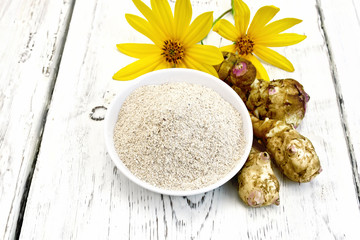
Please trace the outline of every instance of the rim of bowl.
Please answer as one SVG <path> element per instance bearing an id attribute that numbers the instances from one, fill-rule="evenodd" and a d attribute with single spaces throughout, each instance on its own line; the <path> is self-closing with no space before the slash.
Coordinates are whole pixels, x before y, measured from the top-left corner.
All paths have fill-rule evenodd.
<path id="1" fill-rule="evenodd" d="M 170 69 L 164 69 L 144 74 L 136 79 L 132 80 L 133 84 L 125 87 L 118 92 L 106 111 L 104 127 L 105 143 L 107 151 L 117 168 L 129 179 L 138 185 L 151 191 L 166 195 L 177 196 L 189 196 L 207 192 L 221 186 L 230 180 L 242 167 L 245 163 L 250 152 L 253 140 L 253 134 L 252 125 L 248 111 L 244 103 L 231 87 L 221 80 L 207 73 L 191 69 L 172 68 Z M 118 118 L 118 115 L 124 101 L 133 91 L 139 87 L 146 85 L 158 85 L 173 82 L 186 82 L 201 85 L 212 89 L 233 106 L 240 114 L 242 118 L 244 136 L 245 140 L 245 145 L 243 155 L 234 168 L 223 177 L 213 184 L 198 189 L 188 190 L 173 190 L 157 187 L 140 179 L 129 170 L 121 160 L 116 151 L 113 138 L 115 125 Z M 181 78 L 181 76 L 189 76 L 189 78 Z M 194 83 L 193 79 L 197 79 Z M 203 82 L 199 84 L 197 81 Z"/>

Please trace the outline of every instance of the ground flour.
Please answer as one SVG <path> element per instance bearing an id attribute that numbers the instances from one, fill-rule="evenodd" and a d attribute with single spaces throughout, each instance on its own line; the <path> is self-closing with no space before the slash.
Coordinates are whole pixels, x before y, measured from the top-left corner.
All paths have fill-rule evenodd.
<path id="1" fill-rule="evenodd" d="M 170 83 L 168 84 L 143 86 L 134 91 L 126 100 L 121 108 L 114 132 L 115 147 L 120 158 L 132 173 L 141 179 L 155 186 L 171 190 L 192 190 L 204 187 L 214 183 L 231 171 L 243 153 L 244 144 L 241 116 L 232 106 L 213 90 L 199 85 L 184 83 Z"/>

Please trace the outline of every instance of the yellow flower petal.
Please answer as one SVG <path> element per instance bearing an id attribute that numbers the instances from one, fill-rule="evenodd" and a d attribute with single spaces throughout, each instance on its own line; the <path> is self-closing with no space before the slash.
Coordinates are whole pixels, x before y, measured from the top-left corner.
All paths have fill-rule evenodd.
<path id="1" fill-rule="evenodd" d="M 220 51 L 232 52 L 235 53 L 236 52 L 235 45 L 233 44 L 229 45 L 227 45 L 220 48 Z"/>
<path id="2" fill-rule="evenodd" d="M 266 81 L 270 81 L 270 79 L 267 73 L 267 72 L 264 67 L 261 63 L 255 56 L 251 55 L 242 56 L 242 57 L 248 60 L 255 66 L 257 73 L 256 78 L 258 79 L 262 79 Z"/>
<path id="3" fill-rule="evenodd" d="M 202 66 L 207 70 L 201 70 L 208 73 L 212 75 L 217 78 L 219 78 L 218 74 L 214 67 L 214 66 L 206 64 L 202 64 Z"/>
<path id="4" fill-rule="evenodd" d="M 162 19 L 161 24 L 162 24 L 162 28 L 166 30 L 167 35 L 171 37 L 172 38 L 174 38 L 174 19 L 173 14 L 170 7 L 168 0 L 151 0 L 151 4 L 154 14 L 158 16 Z"/>
<path id="5" fill-rule="evenodd" d="M 258 57 L 271 64 L 277 67 L 286 71 L 293 72 L 294 70 L 294 68 L 291 62 L 283 56 L 275 51 L 263 46 L 259 45 L 255 45 L 254 52 Z"/>
<path id="6" fill-rule="evenodd" d="M 306 37 L 305 35 L 301 35 L 293 33 L 283 33 L 285 34 L 281 34 L 275 35 L 271 37 L 265 38 L 265 37 L 256 41 L 256 44 L 263 45 L 269 47 L 280 47 L 292 45 L 296 44 L 304 40 Z"/>
<path id="7" fill-rule="evenodd" d="M 136 30 L 144 35 L 154 42 L 154 43 L 160 47 L 161 47 L 163 43 L 159 37 L 159 36 L 155 34 L 152 27 L 147 21 L 142 18 L 135 15 L 129 14 L 125 14 L 126 19 L 131 26 Z"/>
<path id="8" fill-rule="evenodd" d="M 161 39 L 165 39 L 166 38 L 166 34 L 160 26 L 161 26 L 161 20 L 158 15 L 153 14 L 152 10 L 145 4 L 140 0 L 133 0 L 134 5 L 137 7 L 137 8 L 143 15 L 153 27 L 156 32 L 157 35 L 161 35 L 159 36 Z"/>
<path id="9" fill-rule="evenodd" d="M 220 64 L 223 60 L 223 56 L 219 49 L 217 47 L 208 45 L 195 45 L 186 49 L 186 56 L 197 61 L 198 62 L 205 63 L 209 65 L 215 65 Z"/>
<path id="10" fill-rule="evenodd" d="M 255 38 L 257 33 L 261 33 L 264 27 L 277 13 L 280 9 L 274 6 L 264 6 L 257 11 L 249 27 L 247 34 Z"/>
<path id="11" fill-rule="evenodd" d="M 302 21 L 302 20 L 294 18 L 283 18 L 285 19 L 278 20 L 271 23 L 270 23 L 264 27 L 262 31 L 256 34 L 257 36 L 257 38 L 259 38 L 263 37 L 280 33 L 292 27 L 297 24 L 301 23 Z"/>
<path id="12" fill-rule="evenodd" d="M 242 36 L 246 34 L 246 31 L 248 27 L 250 19 L 250 11 L 248 7 L 243 1 L 239 0 L 234 0 L 234 13 L 235 25 L 236 29 L 239 29 L 239 33 L 241 37 Z"/>
<path id="13" fill-rule="evenodd" d="M 159 54 L 160 56 L 161 52 L 160 49 L 156 45 L 150 44 L 127 43 L 126 43 L 122 44 L 118 44 L 116 45 L 119 51 L 131 57 L 138 58 L 142 58 L 146 57 L 150 55 L 154 55 Z"/>
<path id="14" fill-rule="evenodd" d="M 166 62 L 167 61 L 162 61 L 154 70 L 154 71 L 164 69 L 170 68 L 173 66 L 169 66 L 171 65 Z"/>
<path id="15" fill-rule="evenodd" d="M 190 1 L 191 0 L 177 0 L 175 4 L 174 18 L 175 36 L 176 39 L 180 39 L 181 36 L 184 31 L 186 31 L 191 21 L 192 15 L 192 7 Z"/>
<path id="16" fill-rule="evenodd" d="M 213 66 L 206 64 L 202 64 L 190 58 L 185 58 L 183 62 L 186 67 L 189 68 L 202 71 L 210 74 L 216 77 L 218 77 L 218 74 Z"/>
<path id="17" fill-rule="evenodd" d="M 220 36 L 224 37 L 224 38 L 229 40 L 235 42 L 240 36 L 239 30 L 227 20 L 223 19 L 220 19 L 215 25 L 213 28 L 213 31 L 217 32 Z"/>
<path id="18" fill-rule="evenodd" d="M 182 43 L 183 41 L 185 47 L 187 47 L 199 42 L 200 41 L 207 36 L 210 30 L 211 30 L 213 19 L 213 12 L 205 12 L 197 17 L 191 24 L 189 27 L 187 32 L 182 40 Z"/>
<path id="19" fill-rule="evenodd" d="M 114 74 L 113 79 L 116 80 L 126 81 L 134 79 L 144 74 L 154 70 L 163 60 L 162 56 L 158 55 L 152 55 L 154 56 L 149 56 L 136 61 L 119 70 L 118 72 Z"/>
<path id="20" fill-rule="evenodd" d="M 181 62 L 177 64 L 176 67 L 177 68 L 187 68 L 187 66 L 182 62 Z"/>

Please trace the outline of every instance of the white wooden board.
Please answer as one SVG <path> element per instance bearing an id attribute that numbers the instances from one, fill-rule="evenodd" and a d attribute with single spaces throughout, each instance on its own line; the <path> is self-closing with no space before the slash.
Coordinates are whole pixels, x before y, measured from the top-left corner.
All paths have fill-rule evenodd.
<path id="1" fill-rule="evenodd" d="M 18 223 L 20 208 L 26 201 L 26 189 L 31 180 L 31 169 L 34 161 L 35 161 L 49 100 L 53 87 L 62 48 L 72 6 L 72 1 L 65 1 L 1 0 L 0 5 L 0 64 L 1 68 L 0 75 L 0 239 L 13 238 L 19 230 Z"/>
<path id="2" fill-rule="evenodd" d="M 350 159 L 353 167 L 353 176 L 359 203 L 360 203 L 360 136 L 360 117 L 359 96 L 358 92 L 360 88 L 360 82 L 358 79 L 358 71 L 360 64 L 360 47 L 358 43 L 360 40 L 360 1 L 348 1 L 344 2 L 330 1 L 322 1 L 320 4 L 322 11 L 325 31 L 331 53 L 333 76 L 338 93 L 339 103 L 342 109 L 342 118 L 345 125 L 344 133 L 346 137 L 348 146 Z"/>
<path id="3" fill-rule="evenodd" d="M 208 193 L 190 197 L 173 197 L 160 195 L 143 189 L 126 179 L 116 168 L 107 155 L 103 139 L 103 121 L 93 121 L 89 116 L 95 106 L 107 106 L 117 91 L 126 84 L 110 80 L 113 73 L 133 60 L 121 54 L 115 48 L 115 43 L 148 41 L 127 24 L 124 17 L 125 13 L 138 13 L 130 1 L 77 1 L 75 7 L 45 128 L 41 146 L 27 203 L 20 239 L 128 239 L 306 239 L 355 239 L 359 234 L 360 213 L 353 181 L 351 166 L 336 97 L 327 45 L 319 25 L 318 2 L 287 0 L 270 2 L 282 9 L 276 18 L 297 17 L 305 20 L 293 30 L 309 36 L 303 43 L 279 50 L 293 62 L 296 71 L 290 74 L 266 65 L 273 79 L 291 77 L 300 81 L 311 97 L 306 118 L 298 130 L 311 139 L 321 160 L 324 171 L 313 182 L 305 184 L 293 183 L 279 175 L 281 186 L 281 205 L 257 209 L 246 207 L 239 199 L 235 189 L 230 183 Z M 230 4 L 221 0 L 192 0 L 194 15 L 211 10 L 216 17 L 229 8 Z M 252 14 L 259 6 L 270 3 L 264 0 L 250 3 Z M 224 42 L 212 35 L 207 42 L 216 45 Z M 338 58 L 343 59 L 347 57 L 339 54 Z"/>

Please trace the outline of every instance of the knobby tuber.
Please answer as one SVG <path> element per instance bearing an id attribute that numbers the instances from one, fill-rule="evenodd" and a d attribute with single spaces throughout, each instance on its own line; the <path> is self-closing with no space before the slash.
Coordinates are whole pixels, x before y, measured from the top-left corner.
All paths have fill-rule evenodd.
<path id="1" fill-rule="evenodd" d="M 260 207 L 269 205 L 274 204 L 279 205 L 279 183 L 271 167 L 271 162 L 269 154 L 265 152 L 261 152 L 253 147 L 247 160 L 243 168 L 239 173 L 238 178 L 239 188 L 238 193 L 243 202 L 248 205 L 252 207 Z"/>
<path id="2" fill-rule="evenodd" d="M 249 61 L 243 58 L 236 54 L 228 52 L 222 52 L 224 57 L 224 61 L 219 65 L 214 66 L 218 73 L 220 79 L 227 83 L 228 85 L 232 86 L 236 86 L 244 90 L 244 91 L 249 89 L 251 84 L 253 83 L 256 77 L 256 69 L 254 65 Z"/>
<path id="3" fill-rule="evenodd" d="M 274 80 L 270 82 L 262 80 L 255 80 L 247 94 L 246 105 L 249 111 L 253 113 L 257 118 L 261 119 L 270 118 L 284 121 L 297 127 L 305 116 L 306 105 L 309 100 L 309 95 L 305 92 L 303 87 L 300 83 L 293 79 L 281 79 L 277 80 Z"/>
<path id="4" fill-rule="evenodd" d="M 276 164 L 278 166 L 285 176 L 294 181 L 299 182 L 308 182 L 318 175 L 321 171 L 320 161 L 310 140 L 298 133 L 292 125 L 280 120 L 275 120 L 266 118 L 265 120 L 260 120 L 250 113 L 253 126 L 254 135 L 258 138 L 260 138 L 265 145 L 267 150 Z"/>
<path id="5" fill-rule="evenodd" d="M 303 86 L 297 81 L 293 79 L 282 79 L 270 81 L 270 82 L 260 79 L 255 80 L 256 76 L 256 70 L 253 64 L 250 62 L 233 53 L 223 52 L 224 60 L 220 65 L 215 66 L 220 78 L 234 89 L 245 103 L 249 111 L 262 120 L 266 118 L 282 120 L 297 127 L 304 117 L 306 109 L 306 104 L 309 100 L 309 96 L 304 90 Z"/>

